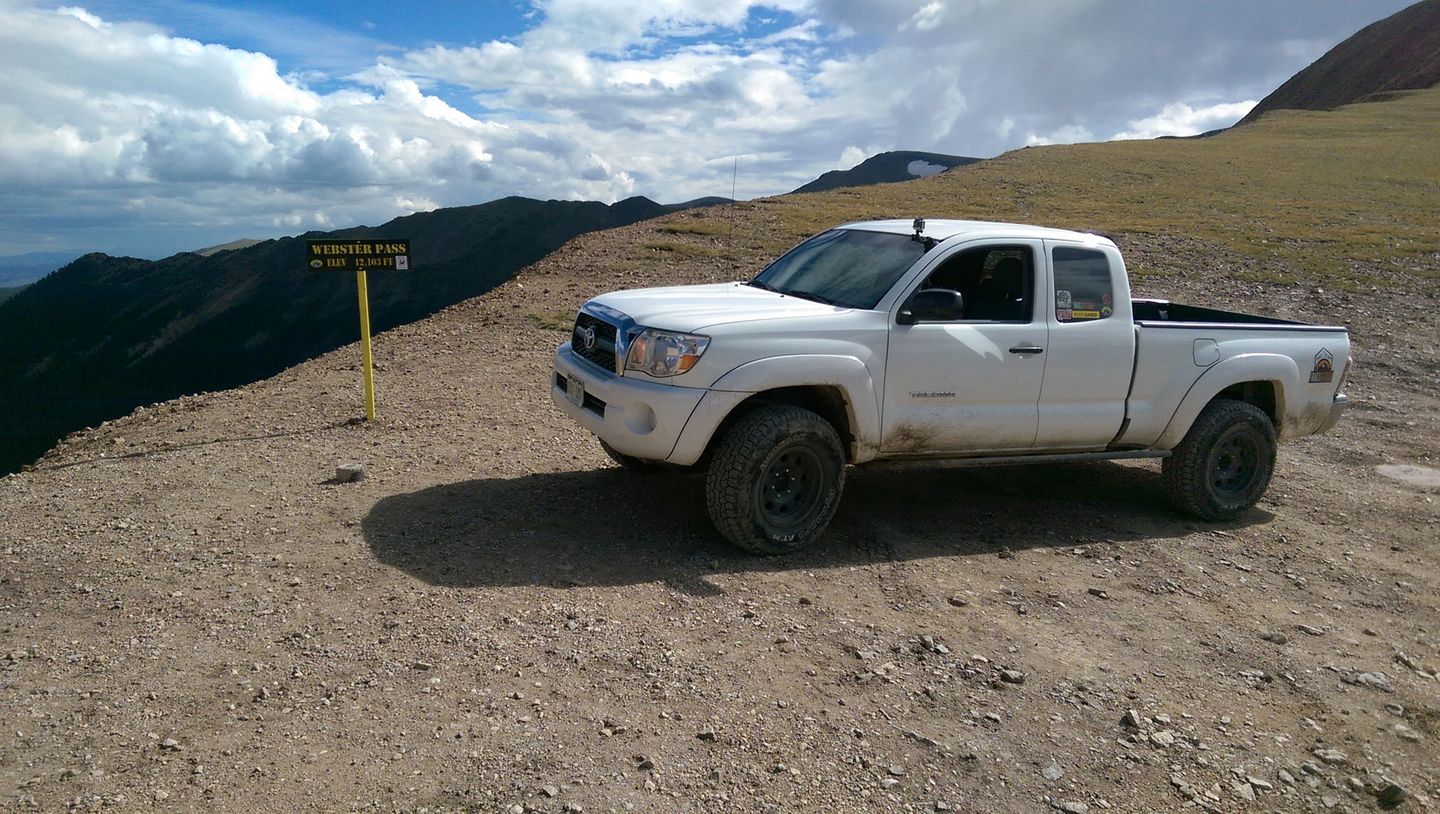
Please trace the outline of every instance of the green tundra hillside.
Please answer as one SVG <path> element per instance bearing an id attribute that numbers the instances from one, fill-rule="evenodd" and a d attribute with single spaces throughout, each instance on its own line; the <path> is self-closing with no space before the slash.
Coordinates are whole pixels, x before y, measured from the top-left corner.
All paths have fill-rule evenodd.
<path id="1" fill-rule="evenodd" d="M 1440 123 L 1440 88 L 1401 93 L 1386 101 L 1356 104 L 1332 111 L 1276 111 L 1247 126 L 1207 138 L 1113 142 L 1027 148 L 914 182 L 762 200 L 748 206 L 782 222 L 782 234 L 757 250 L 771 255 L 804 236 L 839 222 L 877 217 L 954 217 L 1016 221 L 1132 235 L 1165 235 L 1213 241 L 1251 258 L 1281 261 L 1272 266 L 1260 263 L 1246 273 L 1282 282 L 1300 278 L 1353 289 L 1398 275 L 1417 275 L 1433 287 L 1440 235 L 1440 154 L 1435 137 Z M 744 213 L 733 227 L 714 220 L 719 213 L 696 212 L 667 221 L 671 234 L 705 236 L 715 247 L 725 247 L 731 230 L 745 234 Z M 1144 267 L 1132 270 L 1145 275 L 1162 269 Z"/>

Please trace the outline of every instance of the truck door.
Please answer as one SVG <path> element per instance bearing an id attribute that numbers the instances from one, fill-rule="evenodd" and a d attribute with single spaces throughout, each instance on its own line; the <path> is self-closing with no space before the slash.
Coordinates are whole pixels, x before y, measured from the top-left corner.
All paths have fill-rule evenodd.
<path id="1" fill-rule="evenodd" d="M 1047 325 L 1039 306 L 1037 262 L 1043 258 L 1041 241 L 970 242 L 955 249 L 901 298 L 891 321 L 883 402 L 881 450 L 883 454 L 1024 451 L 1034 444 L 1038 423 L 1038 405 L 1046 363 Z M 926 314 L 911 325 L 901 312 L 914 313 L 915 293 L 928 290 L 958 293 L 959 310 Z"/>
<path id="2" fill-rule="evenodd" d="M 1119 252 L 1110 245 L 1069 243 L 1046 240 L 1050 263 L 1048 302 L 1042 318 L 1050 324 L 1046 371 L 1039 404 L 1039 428 L 1035 446 L 1041 449 L 1096 449 L 1105 447 L 1116 436 L 1125 417 L 1126 402 L 1133 373 L 1136 342 L 1127 277 Z"/>

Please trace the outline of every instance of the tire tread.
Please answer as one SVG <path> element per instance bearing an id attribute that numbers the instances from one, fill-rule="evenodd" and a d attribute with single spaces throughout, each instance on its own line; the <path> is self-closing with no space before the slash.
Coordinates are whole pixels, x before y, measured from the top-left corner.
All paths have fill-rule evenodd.
<path id="1" fill-rule="evenodd" d="M 830 424 L 814 412 L 795 406 L 777 404 L 760 407 L 738 418 L 720 439 L 707 473 L 706 494 L 707 510 L 716 528 L 727 541 L 748 552 L 765 555 L 788 553 L 804 546 L 811 538 L 800 539 L 793 545 L 777 543 L 757 533 L 749 509 L 753 471 L 770 451 L 781 441 L 796 434 L 818 433 L 840 457 L 841 466 L 837 476 L 836 495 L 829 512 L 822 516 L 812 536 L 822 533 L 832 515 L 844 483 L 844 458 L 838 435 Z"/>
<path id="2" fill-rule="evenodd" d="M 1252 507 L 1266 491 L 1273 470 L 1275 457 L 1275 435 L 1273 425 L 1267 415 L 1253 404 L 1233 399 L 1224 398 L 1211 401 L 1200 413 L 1182 441 L 1162 463 L 1162 479 L 1166 493 L 1171 502 L 1187 514 L 1209 521 L 1232 519 Z M 1268 469 L 1264 476 L 1265 484 L 1258 492 L 1254 501 L 1238 508 L 1218 506 L 1197 486 L 1205 480 L 1209 446 L 1214 438 L 1228 426 L 1237 421 L 1248 421 L 1258 424 L 1267 440 L 1269 456 Z"/>

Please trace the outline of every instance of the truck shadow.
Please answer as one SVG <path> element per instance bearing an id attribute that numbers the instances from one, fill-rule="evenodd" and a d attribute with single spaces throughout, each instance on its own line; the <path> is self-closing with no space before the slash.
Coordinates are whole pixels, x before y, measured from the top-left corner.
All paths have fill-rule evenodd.
<path id="1" fill-rule="evenodd" d="M 1232 528 L 1268 522 L 1272 515 L 1257 509 L 1228 524 L 1203 524 L 1180 517 L 1164 500 L 1154 467 L 1097 462 L 1057 466 L 964 470 L 890 471 L 851 470 L 840 512 L 822 539 L 810 549 L 782 557 L 755 557 L 732 548 L 713 530 L 704 506 L 702 478 L 639 475 L 615 469 L 537 474 L 445 484 L 381 499 L 364 518 L 361 530 L 378 560 L 434 585 L 450 587 L 557 586 L 606 586 L 660 581 L 695 596 L 719 592 L 706 578 L 719 573 L 822 568 L 943 556 L 1000 555 L 1025 549 L 1180 537 L 1197 529 Z"/>

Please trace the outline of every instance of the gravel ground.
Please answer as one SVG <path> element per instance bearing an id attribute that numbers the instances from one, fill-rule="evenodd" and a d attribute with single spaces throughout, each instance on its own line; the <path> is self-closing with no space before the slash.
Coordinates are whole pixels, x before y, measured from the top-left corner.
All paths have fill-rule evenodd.
<path id="1" fill-rule="evenodd" d="M 1396 269 L 1393 286 L 1355 293 L 1237 282 L 1257 263 L 1193 241 L 1117 236 L 1146 276 L 1138 293 L 1349 325 L 1357 348 L 1351 411 L 1333 433 L 1284 446 L 1269 496 L 1239 521 L 1207 525 L 1178 517 L 1161 498 L 1155 463 L 1103 463 L 990 471 L 853 471 L 837 521 L 815 549 L 771 560 L 738 554 L 710 528 L 697 476 L 626 474 L 548 402 L 549 353 L 566 335 L 545 324 L 595 292 L 651 282 L 738 279 L 760 262 L 751 249 L 634 264 L 632 248 L 660 234 L 655 222 L 583 237 L 497 291 L 376 339 L 380 421 L 358 424 L 358 351 L 347 347 L 240 390 L 179 398 L 70 438 L 28 472 L 0 480 L 0 803 L 4 810 L 641 812 L 1350 811 L 1431 809 L 1440 798 L 1440 595 L 1435 470 L 1440 464 L 1436 289 Z M 360 462 L 363 480 L 336 483 L 337 465 Z"/>

